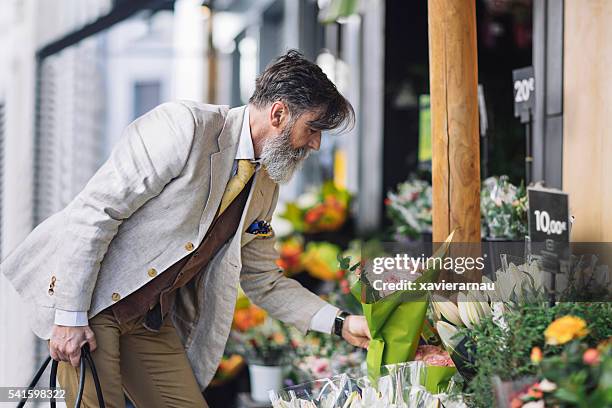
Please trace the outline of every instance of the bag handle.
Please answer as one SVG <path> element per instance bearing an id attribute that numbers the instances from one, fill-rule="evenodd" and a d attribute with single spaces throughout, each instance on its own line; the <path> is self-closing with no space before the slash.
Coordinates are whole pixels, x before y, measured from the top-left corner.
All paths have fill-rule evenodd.
<path id="1" fill-rule="evenodd" d="M 86 363 L 89 364 L 94 381 L 98 402 L 100 408 L 105 408 L 105 405 L 102 391 L 99 379 L 95 365 L 89 349 L 89 345 L 87 343 L 81 347 L 79 386 L 75 402 L 75 408 L 80 408 L 82 400 L 85 383 Z M 52 361 L 51 366 L 49 385 L 51 389 L 56 389 L 57 377 L 58 361 L 54 360 L 49 356 L 43 363 L 35 375 L 27 389 L 33 389 L 37 384 L 49 363 Z M 28 399 L 26 395 L 20 402 L 16 408 L 23 408 Z M 51 398 L 50 403 L 51 408 L 56 408 L 56 403 L 55 398 Z"/>

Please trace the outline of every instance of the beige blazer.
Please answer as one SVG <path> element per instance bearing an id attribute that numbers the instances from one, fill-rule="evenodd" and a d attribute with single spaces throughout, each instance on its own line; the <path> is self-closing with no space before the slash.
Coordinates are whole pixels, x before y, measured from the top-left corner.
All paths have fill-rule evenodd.
<path id="1" fill-rule="evenodd" d="M 40 338 L 49 339 L 56 309 L 75 311 L 87 310 L 90 318 L 153 279 L 148 271 L 153 268 L 161 273 L 200 244 L 213 219 L 229 177 L 238 146 L 244 109 L 181 101 L 162 104 L 129 125 L 108 159 L 68 206 L 39 224 L 20 245 L 3 260 L 0 267 L 30 309 L 30 322 L 33 330 Z M 204 389 L 214 374 L 229 334 L 239 283 L 252 301 L 264 308 L 274 317 L 294 325 L 303 332 L 307 331 L 312 317 L 326 303 L 293 280 L 284 277 L 275 264 L 277 253 L 274 248 L 274 239 L 259 238 L 244 231 L 255 220 L 270 220 L 278 197 L 278 186 L 262 170 L 257 172 L 238 230 L 232 240 L 221 249 L 201 276 L 180 290 L 172 316 L 200 386 Z"/>

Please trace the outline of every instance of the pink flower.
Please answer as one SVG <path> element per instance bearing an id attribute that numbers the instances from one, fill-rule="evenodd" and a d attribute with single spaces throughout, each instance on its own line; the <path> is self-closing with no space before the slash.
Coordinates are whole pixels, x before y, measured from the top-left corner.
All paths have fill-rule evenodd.
<path id="1" fill-rule="evenodd" d="M 414 361 L 423 361 L 426 365 L 433 366 L 439 366 L 454 367 L 454 364 L 448 352 L 437 346 L 429 345 L 423 345 L 418 347 L 415 356 Z"/>
<path id="2" fill-rule="evenodd" d="M 593 348 L 589 348 L 584 352 L 583 357 L 583 362 L 588 365 L 593 366 L 598 365 L 600 361 L 600 355 L 598 350 Z"/>

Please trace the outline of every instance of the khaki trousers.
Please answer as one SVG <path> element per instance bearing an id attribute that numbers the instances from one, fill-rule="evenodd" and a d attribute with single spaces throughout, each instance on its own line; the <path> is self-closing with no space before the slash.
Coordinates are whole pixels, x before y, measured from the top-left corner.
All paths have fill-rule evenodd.
<path id="1" fill-rule="evenodd" d="M 89 323 L 96 337 L 97 348 L 92 355 L 100 380 L 107 408 L 125 408 L 124 392 L 137 408 L 174 407 L 178 408 L 207 407 L 187 358 L 182 344 L 169 317 L 165 321 L 159 333 L 151 332 L 142 326 L 143 316 L 121 324 L 117 322 L 112 312 L 104 311 L 92 318 Z M 66 390 L 66 403 L 69 408 L 73 407 L 78 390 L 79 370 L 68 363 L 60 362 L 58 369 L 58 380 L 62 388 Z M 92 408 L 98 405 L 91 369 L 87 368 L 82 408 Z"/>

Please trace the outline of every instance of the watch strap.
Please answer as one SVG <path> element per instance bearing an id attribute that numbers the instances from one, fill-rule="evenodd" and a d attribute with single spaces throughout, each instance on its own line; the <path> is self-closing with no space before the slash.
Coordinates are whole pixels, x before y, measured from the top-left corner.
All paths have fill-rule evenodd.
<path id="1" fill-rule="evenodd" d="M 349 314 L 343 311 L 342 311 L 340 312 L 339 312 L 334 321 L 334 332 L 337 336 L 342 337 L 342 332 L 344 324 L 346 318 Z"/>

